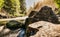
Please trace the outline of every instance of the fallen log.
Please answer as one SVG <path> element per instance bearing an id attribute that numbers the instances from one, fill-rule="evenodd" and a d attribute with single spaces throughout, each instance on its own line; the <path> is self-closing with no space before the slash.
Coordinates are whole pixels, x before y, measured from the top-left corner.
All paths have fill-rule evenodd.
<path id="1" fill-rule="evenodd" d="M 28 16 L 23 16 L 25 17 L 19 17 L 13 18 L 1 19 L 0 20 L 1 21 L 5 21 L 16 20 L 26 20 L 24 19 L 28 18 Z"/>

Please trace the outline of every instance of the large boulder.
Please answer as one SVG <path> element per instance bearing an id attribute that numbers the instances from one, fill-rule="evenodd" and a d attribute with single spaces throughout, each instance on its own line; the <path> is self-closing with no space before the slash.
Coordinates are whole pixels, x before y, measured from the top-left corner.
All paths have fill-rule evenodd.
<path id="1" fill-rule="evenodd" d="M 29 24 L 35 23 L 35 22 L 38 22 L 38 21 L 46 21 L 46 22 L 56 23 L 57 24 L 58 23 L 58 18 L 55 13 L 53 12 L 52 8 L 47 6 L 45 6 L 40 9 L 39 12 L 36 11 L 31 11 L 31 13 L 29 14 L 29 17 L 26 19 L 26 21 L 25 21 L 25 27 L 26 27 L 26 30 L 27 32 L 26 33 L 28 33 L 27 36 L 30 36 L 31 35 L 31 31 L 33 33 L 33 31 L 36 31 L 35 28 L 31 27 L 29 28 Z M 34 27 L 35 27 L 36 24 L 34 24 Z M 40 27 L 42 27 L 41 25 Z M 42 23 L 42 24 L 44 24 Z M 37 23 L 38 24 L 38 23 Z M 40 25 L 40 24 L 39 24 Z M 39 28 L 39 27 L 38 27 Z M 31 28 L 31 29 L 30 29 Z"/>
<path id="2" fill-rule="evenodd" d="M 39 29 L 38 30 L 40 31 L 37 31 L 35 35 L 29 36 L 32 37 L 60 37 L 60 24 L 54 24 L 49 22 L 43 21 L 38 21 L 40 22 L 36 22 L 28 25 L 33 28 L 37 28 Z M 43 26 L 41 27 L 39 26 Z M 41 28 L 38 28 L 38 27 L 39 27 Z"/>
<path id="3" fill-rule="evenodd" d="M 46 6 L 42 7 L 39 11 L 40 12 L 35 11 L 31 11 L 30 15 L 29 13 L 29 18 L 32 18 L 28 21 L 32 22 L 33 23 L 39 21 L 46 21 L 54 23 L 57 23 L 58 22 L 58 18 L 54 12 L 51 7 Z M 32 21 L 30 21 L 30 20 L 31 20 Z"/>

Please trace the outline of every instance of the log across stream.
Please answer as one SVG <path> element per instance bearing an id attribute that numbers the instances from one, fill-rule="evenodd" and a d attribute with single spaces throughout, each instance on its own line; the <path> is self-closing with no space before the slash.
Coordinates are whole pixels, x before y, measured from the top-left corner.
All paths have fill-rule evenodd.
<path id="1" fill-rule="evenodd" d="M 16 20 L 26 20 L 24 19 L 28 18 L 28 16 L 23 16 L 25 17 L 20 17 L 12 18 L 4 19 L 0 19 L 0 21 L 5 21 Z"/>

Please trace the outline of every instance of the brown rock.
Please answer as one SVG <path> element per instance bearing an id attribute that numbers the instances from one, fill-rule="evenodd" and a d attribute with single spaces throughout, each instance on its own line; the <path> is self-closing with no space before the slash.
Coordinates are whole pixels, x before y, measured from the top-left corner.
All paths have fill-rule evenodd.
<path id="1" fill-rule="evenodd" d="M 59 25 L 48 22 L 44 21 L 38 21 L 40 22 L 35 22 L 35 23 L 28 25 L 33 28 L 38 28 L 36 27 L 43 26 L 37 30 L 39 30 L 40 31 L 36 32 L 36 34 L 29 37 L 60 37 L 60 23 Z"/>
<path id="2" fill-rule="evenodd" d="M 33 23 L 39 21 L 46 21 L 54 23 L 57 23 L 58 22 L 58 18 L 54 12 L 53 11 L 51 7 L 45 6 L 44 7 L 43 6 L 39 12 L 34 11 L 36 12 L 33 11 L 30 13 L 29 18 L 31 18 L 29 21 Z"/>

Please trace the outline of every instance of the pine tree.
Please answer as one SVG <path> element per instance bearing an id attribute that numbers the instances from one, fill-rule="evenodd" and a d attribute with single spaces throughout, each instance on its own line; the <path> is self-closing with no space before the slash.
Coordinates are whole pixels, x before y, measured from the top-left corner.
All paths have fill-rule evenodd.
<path id="1" fill-rule="evenodd" d="M 25 13 L 26 9 L 26 5 L 25 0 L 20 0 L 20 7 L 22 12 L 20 13 Z"/>

